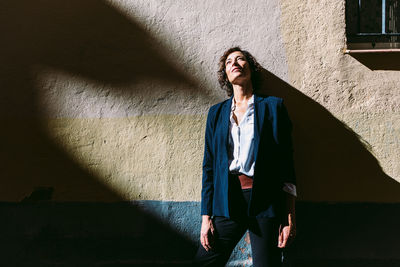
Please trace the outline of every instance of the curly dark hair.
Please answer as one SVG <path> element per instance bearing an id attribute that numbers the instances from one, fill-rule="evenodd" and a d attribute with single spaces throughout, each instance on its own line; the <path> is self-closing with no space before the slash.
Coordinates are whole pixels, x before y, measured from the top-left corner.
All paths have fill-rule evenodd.
<path id="1" fill-rule="evenodd" d="M 258 86 L 260 81 L 260 75 L 262 68 L 260 64 L 256 60 L 247 50 L 243 50 L 239 47 L 232 47 L 225 51 L 221 57 L 219 61 L 217 75 L 218 73 L 218 81 L 222 89 L 228 93 L 226 94 L 230 97 L 233 93 L 233 87 L 231 83 L 230 83 L 226 74 L 225 63 L 226 60 L 229 55 L 230 54 L 237 51 L 241 52 L 246 58 L 249 64 L 251 72 L 251 79 L 253 87 L 253 91 L 256 92 Z"/>

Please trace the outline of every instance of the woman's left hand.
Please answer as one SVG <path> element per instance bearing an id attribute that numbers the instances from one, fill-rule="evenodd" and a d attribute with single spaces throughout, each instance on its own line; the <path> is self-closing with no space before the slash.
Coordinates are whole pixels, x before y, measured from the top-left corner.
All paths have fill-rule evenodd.
<path id="1" fill-rule="evenodd" d="M 294 220 L 292 220 L 292 218 L 291 214 L 288 214 L 288 223 L 287 225 L 283 225 L 281 224 L 279 228 L 278 247 L 280 248 L 284 248 L 288 246 L 294 239 L 296 235 L 296 228 Z"/>

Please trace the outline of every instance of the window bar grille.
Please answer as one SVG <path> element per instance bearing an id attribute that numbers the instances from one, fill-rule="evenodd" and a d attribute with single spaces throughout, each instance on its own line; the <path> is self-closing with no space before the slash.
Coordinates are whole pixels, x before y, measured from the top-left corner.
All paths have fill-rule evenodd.
<path id="1" fill-rule="evenodd" d="M 357 15 L 357 34 L 361 34 L 361 0 L 358 0 Z"/>
<path id="2" fill-rule="evenodd" d="M 382 0 L 382 34 L 386 34 L 386 0 Z"/>
<path id="3" fill-rule="evenodd" d="M 381 21 L 382 25 L 381 29 L 381 33 L 369 33 L 361 32 L 361 14 L 362 0 L 358 0 L 357 17 L 357 36 L 400 36 L 400 33 L 387 33 L 386 30 L 386 0 L 382 0 L 382 19 Z"/>
<path id="4" fill-rule="evenodd" d="M 358 0 L 357 16 L 357 34 L 361 34 L 361 0 Z"/>

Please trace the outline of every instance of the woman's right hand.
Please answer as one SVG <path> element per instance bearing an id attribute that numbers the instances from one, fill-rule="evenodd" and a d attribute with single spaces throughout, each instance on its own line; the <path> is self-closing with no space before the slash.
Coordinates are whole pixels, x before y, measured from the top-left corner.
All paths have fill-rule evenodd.
<path id="1" fill-rule="evenodd" d="M 207 215 L 203 215 L 202 218 L 202 223 L 200 237 L 200 241 L 205 250 L 208 251 L 212 249 L 214 244 L 214 228 L 211 216 Z"/>

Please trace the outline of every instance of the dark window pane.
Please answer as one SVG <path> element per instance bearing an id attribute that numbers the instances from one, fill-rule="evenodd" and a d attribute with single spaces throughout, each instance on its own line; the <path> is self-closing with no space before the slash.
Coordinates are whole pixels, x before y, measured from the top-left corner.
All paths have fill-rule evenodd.
<path id="1" fill-rule="evenodd" d="M 389 34 L 400 33 L 400 0 L 385 0 L 385 23 L 383 28 L 382 25 L 382 0 L 346 0 L 346 28 L 347 38 L 349 43 L 372 43 L 373 45 L 377 43 L 392 43 L 400 41 L 400 36 L 392 36 Z M 358 5 L 360 1 L 362 5 Z"/>
<path id="2" fill-rule="evenodd" d="M 380 33 L 382 29 L 381 23 L 382 21 L 382 1 L 372 0 L 362 0 L 361 2 L 360 13 L 360 32 L 363 33 Z"/>

